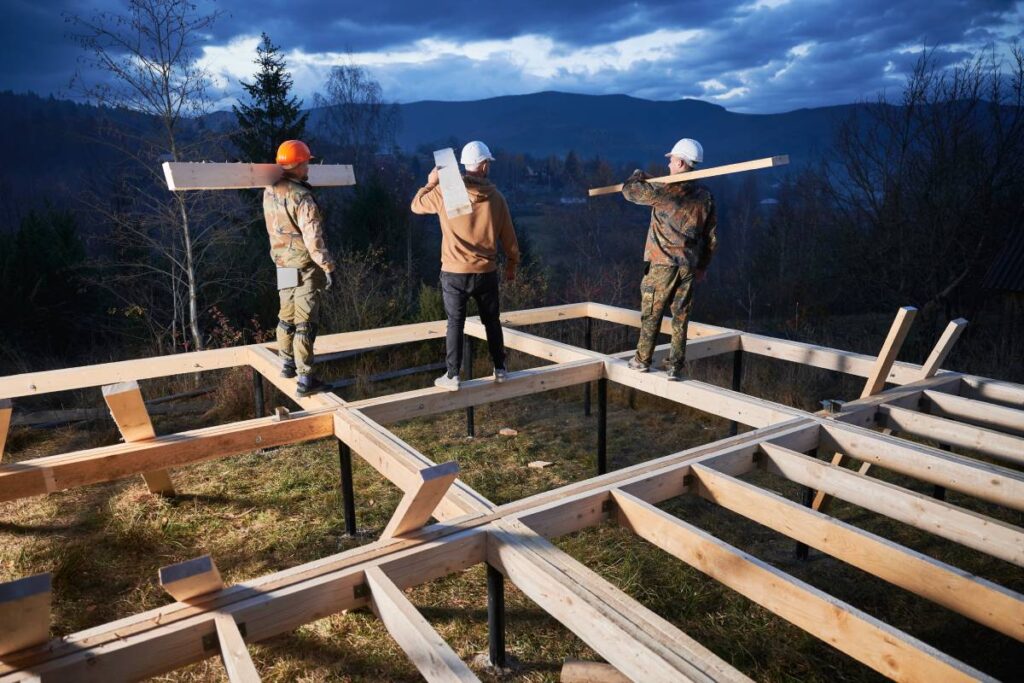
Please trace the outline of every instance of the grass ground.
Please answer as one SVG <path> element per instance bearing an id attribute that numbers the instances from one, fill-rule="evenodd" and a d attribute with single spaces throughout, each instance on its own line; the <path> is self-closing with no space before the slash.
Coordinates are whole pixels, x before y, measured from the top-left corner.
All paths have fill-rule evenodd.
<path id="1" fill-rule="evenodd" d="M 139 477 L 0 505 L 0 580 L 46 571 L 54 572 L 54 636 L 69 633 L 169 603 L 156 581 L 158 567 L 210 552 L 228 583 L 242 581 L 373 541 L 399 501 L 399 491 L 357 459 L 354 470 L 359 537 L 345 537 L 337 484 L 337 446 L 333 439 L 199 464 L 172 472 L 180 496 L 167 500 L 148 494 Z M 560 547 L 758 681 L 871 681 L 880 677 L 856 662 L 621 529 L 603 525 L 556 540 Z M 462 411 L 395 425 L 396 434 L 435 461 L 458 460 L 465 482 L 498 504 L 593 476 L 596 418 L 582 416 L 580 387 L 476 409 L 477 437 L 467 439 Z M 685 497 L 667 502 L 661 507 L 776 566 L 993 675 L 1009 680 L 1019 676 L 1020 644 L 817 553 L 808 563 L 793 560 L 793 541 L 697 499 Z M 251 648 L 258 669 L 268 681 L 413 681 L 420 677 L 371 612 L 359 610 L 323 619 Z M 725 420 L 612 386 L 608 426 L 610 467 L 618 468 L 721 438 L 729 429 Z M 554 681 L 564 658 L 599 659 L 588 647 L 508 583 L 508 646 L 515 666 L 508 676 L 478 669 L 483 680 Z M 410 598 L 464 660 L 487 649 L 485 571 L 479 566 L 411 590 Z M 839 504 L 833 512 L 848 522 L 898 541 L 1018 591 L 1024 591 L 1024 571 L 856 508 Z M 753 359 L 747 362 L 744 388 L 755 394 L 809 410 L 823 397 L 851 398 L 860 385 L 820 371 Z M 115 431 L 94 426 L 94 430 L 18 431 L 12 439 L 14 461 L 116 441 Z M 244 408 L 248 375 L 230 372 L 222 380 L 221 412 L 207 419 L 225 421 Z M 216 657 L 157 679 L 172 681 L 226 681 Z M 712 360 L 695 364 L 695 376 L 725 385 L 729 362 Z M 762 473 L 751 480 L 796 500 L 799 487 Z M 950 501 L 1022 525 L 1024 519 L 953 494 Z M 429 381 L 422 377 L 371 388 L 375 394 Z M 159 434 L 195 425 L 168 418 L 156 422 Z M 540 471 L 526 466 L 538 458 L 555 463 Z M 515 438 L 498 435 L 502 426 L 518 430 Z M 528 362 L 516 356 L 513 369 Z"/>

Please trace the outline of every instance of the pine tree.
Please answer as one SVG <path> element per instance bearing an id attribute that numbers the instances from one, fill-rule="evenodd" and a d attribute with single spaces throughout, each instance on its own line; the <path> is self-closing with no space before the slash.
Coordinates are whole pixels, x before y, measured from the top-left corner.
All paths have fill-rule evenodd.
<path id="1" fill-rule="evenodd" d="M 252 83 L 240 81 L 250 101 L 232 107 L 237 120 L 239 130 L 231 136 L 237 148 L 242 161 L 261 163 L 273 163 L 278 145 L 285 140 L 300 139 L 304 136 L 308 113 L 300 113 L 301 102 L 297 97 L 288 95 L 294 83 L 278 46 L 273 45 L 268 35 L 263 32 L 261 43 L 257 48 L 257 56 L 254 63 L 260 67 Z"/>

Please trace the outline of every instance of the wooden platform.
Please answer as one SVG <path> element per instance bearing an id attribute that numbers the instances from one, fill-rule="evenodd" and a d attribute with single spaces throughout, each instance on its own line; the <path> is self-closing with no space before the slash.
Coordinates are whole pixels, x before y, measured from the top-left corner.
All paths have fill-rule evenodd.
<path id="1" fill-rule="evenodd" d="M 688 359 L 755 354 L 864 378 L 864 395 L 832 412 L 812 413 L 699 381 L 668 382 L 664 373 L 638 373 L 627 368 L 628 354 L 608 355 L 527 333 L 524 325 L 587 319 L 639 327 L 639 313 L 591 302 L 503 313 L 506 346 L 550 364 L 509 374 L 508 381 L 470 380 L 457 393 L 431 388 L 348 403 L 332 393 L 309 396 L 288 419 L 263 418 L 154 437 L 137 387 L 121 382 L 249 365 L 291 396 L 296 381 L 278 377 L 281 365 L 271 345 L 257 345 L 0 378 L 0 401 L 50 392 L 120 384 L 106 394 L 128 398 L 110 408 L 126 439 L 121 444 L 0 465 L 0 502 L 170 469 L 267 447 L 335 436 L 405 493 L 403 505 L 378 542 L 224 588 L 216 581 L 182 594 L 187 600 L 49 641 L 42 622 L 19 633 L 18 651 L 0 656 L 0 680 L 134 680 L 156 676 L 220 654 L 232 680 L 258 679 L 243 643 L 271 638 L 329 614 L 369 605 L 427 680 L 474 680 L 473 674 L 401 592 L 486 561 L 598 653 L 614 669 L 631 680 L 747 680 L 741 673 L 690 637 L 557 548 L 550 539 L 611 520 L 888 678 L 911 681 L 989 680 L 988 675 L 654 506 L 681 494 L 699 497 L 1024 643 L 1024 596 L 868 531 L 743 479 L 758 470 L 1019 566 L 1024 566 L 1024 529 L 868 476 L 867 469 L 891 471 L 1012 510 L 1024 510 L 1024 475 L 1019 468 L 1024 434 L 1024 386 L 938 369 L 956 335 L 946 335 L 925 365 L 895 361 L 901 336 L 893 333 L 877 357 L 696 323 L 690 325 Z M 457 479 L 458 463 L 434 464 L 383 426 L 394 422 L 590 382 L 614 382 L 748 426 L 743 433 L 499 506 Z M 442 321 L 319 337 L 317 353 L 331 353 L 438 339 L 445 333 Z M 901 433 L 957 447 L 958 454 L 900 437 Z M 466 333 L 485 338 L 480 320 L 470 319 Z M 216 571 L 209 557 L 205 577 Z"/>

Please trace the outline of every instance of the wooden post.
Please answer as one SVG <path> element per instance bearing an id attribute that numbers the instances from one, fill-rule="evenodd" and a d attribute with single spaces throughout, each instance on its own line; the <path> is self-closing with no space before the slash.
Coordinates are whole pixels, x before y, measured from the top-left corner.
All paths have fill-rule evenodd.
<path id="1" fill-rule="evenodd" d="M 231 614 L 217 614 L 215 622 L 222 658 L 229 680 L 233 683 L 258 683 L 261 679 L 253 663 L 238 626 Z"/>
<path id="2" fill-rule="evenodd" d="M 463 380 L 469 380 L 473 379 L 474 352 L 475 347 L 474 340 L 471 336 L 464 334 L 464 355 Z M 466 407 L 466 422 L 467 436 L 475 437 L 475 415 L 473 406 Z"/>
<path id="3" fill-rule="evenodd" d="M 959 318 L 949 322 L 949 323 L 922 367 L 921 379 L 926 379 L 934 376 L 951 351 L 954 345 L 968 323 L 967 319 Z"/>
<path id="4" fill-rule="evenodd" d="M 458 475 L 460 466 L 454 461 L 425 468 L 418 472 L 420 482 L 418 486 L 409 490 L 402 499 L 387 526 L 382 533 L 381 540 L 408 533 L 424 526 Z"/>
<path id="5" fill-rule="evenodd" d="M 351 537 L 355 536 L 357 532 L 355 512 L 351 448 L 339 438 L 338 442 L 340 475 L 340 482 L 346 530 L 346 534 Z"/>
<path id="6" fill-rule="evenodd" d="M 155 433 L 137 382 L 130 381 L 103 386 L 102 392 L 112 416 L 120 431 L 125 442 L 130 443 L 155 439 Z M 150 491 L 161 495 L 170 496 L 175 494 L 174 486 L 166 469 L 143 472 L 143 477 Z"/>
<path id="7" fill-rule="evenodd" d="M 222 589 L 224 585 L 218 570 L 212 559 L 208 554 L 200 557 L 160 568 L 159 573 L 159 582 L 166 592 L 180 602 L 187 601 Z"/>
<path id="8" fill-rule="evenodd" d="M 737 349 L 733 354 L 732 373 L 732 390 L 736 392 L 741 392 L 743 369 L 743 353 L 741 349 Z M 735 436 L 738 432 L 738 422 L 732 421 L 730 425 L 729 436 Z"/>
<path id="9" fill-rule="evenodd" d="M 0 656 L 46 642 L 49 635 L 52 577 L 50 573 L 43 573 L 0 584 Z"/>
<path id="10" fill-rule="evenodd" d="M 599 475 L 607 473 L 607 379 L 602 378 L 597 382 L 598 406 L 598 434 L 597 457 L 597 471 Z"/>
<path id="11" fill-rule="evenodd" d="M 491 666 L 498 668 L 506 668 L 505 619 L 505 604 L 504 575 L 499 571 L 487 563 L 488 621 L 489 649 L 489 659 Z"/>
<path id="12" fill-rule="evenodd" d="M 0 461 L 2 461 L 5 449 L 6 441 L 11 421 L 12 411 L 12 403 L 10 399 L 0 399 Z"/>
<path id="13" fill-rule="evenodd" d="M 263 417 L 265 413 L 264 386 L 262 376 L 254 367 L 251 371 L 252 375 L 254 395 L 254 416 L 257 418 Z"/>
<path id="14" fill-rule="evenodd" d="M 592 350 L 592 324 L 593 320 L 589 316 L 584 319 L 584 347 L 588 350 Z M 591 414 L 591 382 L 584 383 L 584 416 L 588 418 Z"/>

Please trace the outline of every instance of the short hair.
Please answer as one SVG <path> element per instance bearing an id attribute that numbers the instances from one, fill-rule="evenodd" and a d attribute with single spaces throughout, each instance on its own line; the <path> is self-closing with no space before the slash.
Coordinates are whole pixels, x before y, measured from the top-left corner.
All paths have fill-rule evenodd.
<path id="1" fill-rule="evenodd" d="M 469 164 L 465 165 L 466 172 L 477 172 L 486 164 L 488 160 L 483 160 L 475 164 Z"/>

